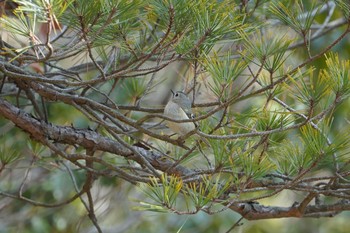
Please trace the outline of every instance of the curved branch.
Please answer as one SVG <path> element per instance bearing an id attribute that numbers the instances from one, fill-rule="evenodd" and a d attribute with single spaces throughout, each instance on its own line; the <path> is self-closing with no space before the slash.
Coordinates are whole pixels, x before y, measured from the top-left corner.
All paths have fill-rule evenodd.
<path id="1" fill-rule="evenodd" d="M 142 160 L 129 149 L 122 144 L 116 141 L 101 135 L 100 134 L 89 129 L 77 129 L 71 126 L 59 126 L 47 123 L 34 117 L 20 109 L 12 105 L 4 99 L 0 98 L 0 115 L 11 121 L 19 128 L 25 131 L 33 139 L 46 145 L 46 140 L 51 140 L 60 143 L 72 145 L 78 145 L 88 149 L 90 148 L 96 150 L 107 152 L 125 157 L 125 158 L 130 159 L 142 164 Z M 156 151 L 151 151 L 137 146 L 133 146 L 133 149 L 143 156 L 143 158 L 147 159 L 154 168 L 163 171 L 167 171 L 167 173 L 179 176 L 186 176 L 194 173 L 194 171 L 179 165 L 173 168 L 172 166 L 174 162 L 166 158 L 160 153 Z"/>
<path id="2" fill-rule="evenodd" d="M 350 210 L 350 202 L 347 200 L 342 200 L 333 204 L 325 205 L 309 205 L 304 208 L 300 208 L 300 203 L 294 203 L 291 207 L 268 206 L 261 205 L 258 203 L 240 203 L 230 206 L 229 208 L 242 215 L 246 219 L 251 220 L 270 219 L 275 218 L 298 217 L 330 217 L 334 216 L 342 211 Z"/>

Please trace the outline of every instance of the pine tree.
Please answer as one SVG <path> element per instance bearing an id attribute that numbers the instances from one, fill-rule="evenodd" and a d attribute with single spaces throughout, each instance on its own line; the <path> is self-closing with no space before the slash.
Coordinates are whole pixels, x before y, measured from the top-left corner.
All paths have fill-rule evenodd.
<path id="1" fill-rule="evenodd" d="M 252 220 L 281 218 L 332 217 L 350 209 L 349 169 L 350 133 L 349 121 L 350 69 L 348 34 L 350 30 L 350 4 L 346 1 L 278 1 L 272 0 L 238 1 L 134 0 L 18 0 L 1 2 L 0 75 L 0 194 L 11 208 L 6 211 L 7 220 L 0 222 L 9 231 L 28 229 L 32 232 L 46 231 L 85 232 L 93 226 L 96 232 L 108 232 L 109 227 L 116 223 L 114 219 L 136 218 L 128 222 L 120 222 L 116 228 L 121 229 L 134 225 L 142 227 L 143 232 L 170 231 L 166 226 L 149 226 L 136 215 L 129 217 L 112 211 L 113 205 L 127 209 L 131 206 L 138 210 L 171 213 L 179 215 L 197 215 L 203 212 L 213 219 L 222 212 L 237 213 L 241 216 L 224 225 L 227 232 L 238 226 L 243 219 Z M 184 91 L 191 100 L 195 118 L 177 122 L 194 122 L 199 125 L 195 133 L 180 137 L 167 128 L 165 123 L 172 120 L 163 115 L 164 106 L 171 97 L 171 90 Z M 18 219 L 9 217 L 32 209 L 39 205 L 37 220 L 18 225 Z M 136 192 L 136 203 L 123 199 Z M 274 201 L 284 194 L 289 196 L 290 200 Z M 76 213 L 69 221 L 63 219 L 67 213 Z M 198 134 L 209 143 L 202 142 L 192 134 Z M 127 232 L 140 232 L 134 228 Z M 212 224 L 206 229 L 216 229 Z"/>

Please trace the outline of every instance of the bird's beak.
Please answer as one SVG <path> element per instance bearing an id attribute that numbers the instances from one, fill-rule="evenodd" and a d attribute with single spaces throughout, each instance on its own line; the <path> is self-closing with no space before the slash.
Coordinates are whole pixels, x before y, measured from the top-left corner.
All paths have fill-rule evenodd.
<path id="1" fill-rule="evenodd" d="M 175 94 L 173 90 L 171 88 L 171 92 L 173 95 L 174 97 L 174 93 Z"/>

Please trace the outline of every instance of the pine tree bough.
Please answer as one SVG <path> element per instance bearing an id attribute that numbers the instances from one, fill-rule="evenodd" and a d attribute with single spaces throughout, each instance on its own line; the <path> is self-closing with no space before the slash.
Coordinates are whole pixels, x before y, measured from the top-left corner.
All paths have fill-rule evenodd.
<path id="1" fill-rule="evenodd" d="M 19 201 L 47 208 L 66 207 L 51 213 L 48 208 L 44 220 L 64 217 L 67 210 L 79 217 L 82 206 L 98 232 L 103 232 L 98 222 L 99 202 L 105 200 L 99 195 L 110 189 L 110 196 L 123 194 L 128 197 L 143 192 L 136 208 L 187 215 L 203 212 L 212 215 L 226 211 L 239 213 L 244 218 L 250 220 L 280 218 L 331 217 L 350 209 L 350 127 L 348 114 L 350 93 L 350 60 L 345 48 L 349 47 L 350 19 L 350 1 L 331 0 L 327 1 L 218 1 L 206 0 L 96 1 L 92 0 L 46 1 L 22 0 L 13 5 L 11 1 L 1 1 L 0 6 L 0 79 L 0 194 L 15 205 Z M 164 107 L 169 100 L 171 89 L 187 95 L 185 109 L 196 116 L 179 120 L 173 119 L 173 114 L 164 114 Z M 27 208 L 8 208 L 11 215 L 22 216 Z M 118 203 L 129 209 L 131 205 L 118 196 Z M 75 229 L 77 220 L 67 224 L 66 230 Z M 19 224 L 18 232 L 32 226 Z M 114 208 L 109 208 L 107 220 L 113 215 Z M 9 224 L 1 219 L 12 220 L 0 217 L 0 226 Z M 180 132 L 171 126 L 186 126 Z M 56 232 L 55 225 L 48 227 L 48 231 Z M 152 232 L 166 232 L 170 229 L 157 229 Z M 78 208 L 71 202 L 80 199 Z M 122 222 L 143 223 L 132 220 Z M 85 233 L 91 229 L 78 229 Z"/>
<path id="2" fill-rule="evenodd" d="M 15 124 L 19 128 L 26 132 L 31 138 L 44 144 L 49 140 L 58 143 L 73 145 L 78 145 L 84 148 L 89 149 L 98 150 L 111 153 L 122 156 L 126 158 L 134 160 L 137 162 L 142 162 L 132 151 L 120 143 L 105 137 L 89 129 L 77 129 L 73 127 L 65 126 L 58 126 L 39 120 L 20 109 L 12 105 L 4 99 L 0 99 L 0 114 Z M 157 169 L 165 171 L 174 163 L 165 158 L 159 153 L 147 150 L 137 146 L 133 148 L 148 159 L 148 161 Z M 186 175 L 190 175 L 191 171 L 183 166 L 177 166 L 168 171 L 171 174 L 183 176 Z M 76 159 L 74 156 L 70 159 Z"/>
<path id="3" fill-rule="evenodd" d="M 40 120 L 12 105 L 4 99 L 0 99 L 0 115 L 11 121 L 19 128 L 26 132 L 31 138 L 44 144 L 48 141 L 52 141 L 56 143 L 72 145 L 77 145 L 87 149 L 98 150 L 118 155 L 136 161 L 142 165 L 142 161 L 128 148 L 116 141 L 101 135 L 89 129 L 79 129 L 68 126 L 57 126 Z M 332 204 L 308 204 L 316 197 L 316 192 L 311 192 L 302 203 L 295 202 L 289 207 L 267 206 L 262 205 L 255 201 L 240 202 L 224 203 L 230 209 L 242 215 L 245 219 L 250 220 L 293 217 L 332 217 L 339 213 L 346 210 L 350 210 L 350 201 L 346 199 L 342 199 Z M 148 150 L 134 145 L 134 149 L 143 156 L 156 169 L 181 177 L 191 177 L 192 174 L 198 178 L 191 179 L 191 182 L 200 182 L 201 178 L 195 171 L 179 165 L 172 167 L 174 163 L 155 151 Z M 252 182 L 247 188 L 269 187 L 285 185 L 277 182 L 265 181 L 261 182 Z M 312 188 L 301 182 L 299 185 L 291 186 L 291 190 L 306 190 Z M 72 161 L 81 160 L 94 161 L 94 158 L 72 156 L 65 158 Z M 326 195 L 331 193 L 330 189 L 318 189 L 317 193 Z M 336 191 L 337 186 L 333 186 L 331 190 Z M 113 173 L 105 173 L 109 176 L 113 175 Z M 232 190 L 233 193 L 238 190 Z M 131 182 L 134 181 L 126 179 Z"/>

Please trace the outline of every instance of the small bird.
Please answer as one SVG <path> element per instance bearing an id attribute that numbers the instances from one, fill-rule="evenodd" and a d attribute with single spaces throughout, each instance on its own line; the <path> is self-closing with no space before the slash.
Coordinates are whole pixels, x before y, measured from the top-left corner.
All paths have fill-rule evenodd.
<path id="1" fill-rule="evenodd" d="M 187 95 L 183 92 L 179 91 L 175 92 L 171 91 L 173 95 L 165 107 L 164 111 L 164 115 L 175 120 L 180 120 L 191 119 L 195 117 L 192 113 L 191 105 L 191 101 Z M 180 137 L 183 136 L 196 129 L 197 125 L 193 122 L 179 122 L 167 121 L 166 125 L 174 132 L 178 134 Z"/>

